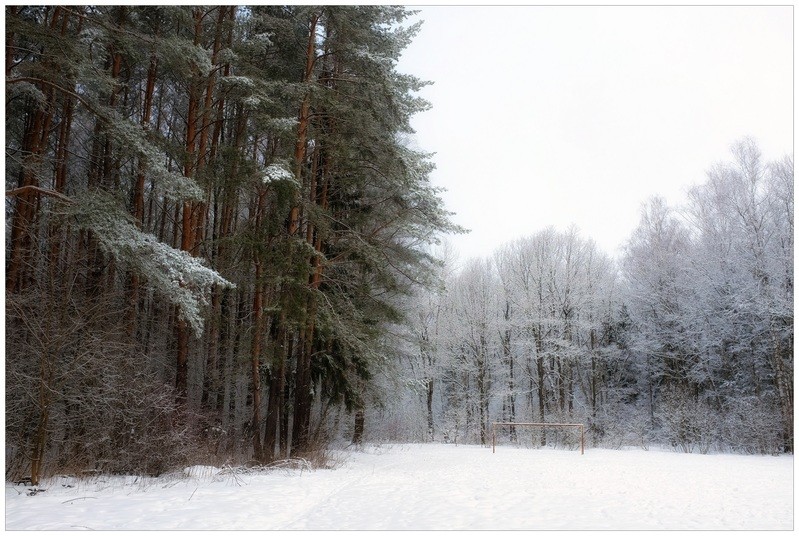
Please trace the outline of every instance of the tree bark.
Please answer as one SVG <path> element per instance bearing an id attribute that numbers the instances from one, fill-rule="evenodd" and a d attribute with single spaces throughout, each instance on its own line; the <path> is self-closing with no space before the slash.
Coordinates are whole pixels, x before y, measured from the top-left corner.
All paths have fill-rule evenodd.
<path id="1" fill-rule="evenodd" d="M 184 175 L 188 178 L 193 178 L 197 158 L 196 151 L 197 121 L 199 103 L 199 99 L 196 81 L 193 76 L 189 83 L 189 97 L 187 113 L 185 142 L 186 156 L 184 167 Z M 186 404 L 188 393 L 188 366 L 189 340 L 187 323 L 180 318 L 176 324 L 176 333 L 177 347 L 176 360 L 177 368 L 175 385 L 178 403 Z M 181 204 L 181 236 L 180 249 L 194 255 L 193 213 L 194 202 L 184 200 Z M 194 29 L 194 46 L 200 45 L 202 32 L 202 12 L 198 7 L 193 10 L 195 24 Z"/>
<path id="2" fill-rule="evenodd" d="M 283 311 L 278 320 L 277 333 L 274 339 L 275 345 L 269 389 L 267 412 L 265 426 L 263 448 L 264 461 L 274 460 L 275 452 L 280 436 L 280 425 L 282 414 L 285 410 L 282 402 L 286 379 L 286 355 L 288 342 L 287 338 L 286 315 Z"/>
<path id="3" fill-rule="evenodd" d="M 365 413 L 363 407 L 358 407 L 355 412 L 354 417 L 354 423 L 352 443 L 358 445 L 362 444 L 363 440 L 363 436 L 365 428 Z"/>
<path id="4" fill-rule="evenodd" d="M 297 137 L 294 154 L 295 164 L 295 179 L 300 183 L 303 175 L 302 170 L 307 156 L 307 142 L 310 117 L 310 109 L 311 99 L 310 92 L 306 90 L 299 110 L 298 119 Z M 302 82 L 307 84 L 312 81 L 313 71 L 316 58 L 316 28 L 319 18 L 319 14 L 313 14 L 309 23 L 308 38 L 306 46 L 306 64 Z M 297 201 L 291 209 L 288 220 L 288 233 L 291 237 L 299 231 L 299 223 L 300 205 Z"/>
<path id="5" fill-rule="evenodd" d="M 255 264 L 255 285 L 253 301 L 253 328 L 251 350 L 252 404 L 252 424 L 254 459 L 261 460 L 262 456 L 261 435 L 260 431 L 261 423 L 261 392 L 260 369 L 261 339 L 261 334 L 263 327 L 263 288 L 261 280 L 262 276 L 262 266 L 260 260 L 256 259 Z"/>

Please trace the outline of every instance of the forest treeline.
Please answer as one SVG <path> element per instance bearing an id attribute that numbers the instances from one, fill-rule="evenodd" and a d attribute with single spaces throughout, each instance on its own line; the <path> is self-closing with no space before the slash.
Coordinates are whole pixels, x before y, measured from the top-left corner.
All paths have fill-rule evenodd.
<path id="1" fill-rule="evenodd" d="M 733 143 L 730 160 L 711 167 L 705 181 L 692 189 L 684 206 L 672 207 L 659 197 L 643 205 L 640 222 L 617 259 L 612 259 L 574 229 L 561 233 L 550 228 L 500 247 L 490 258 L 468 260 L 458 271 L 452 258 L 443 270 L 445 285 L 418 293 L 413 301 L 402 369 L 409 415 L 390 413 L 391 426 L 382 432 L 390 437 L 394 430 L 411 430 L 413 438 L 491 443 L 491 421 L 585 423 L 589 444 L 613 447 L 663 445 L 689 452 L 706 452 L 717 449 L 751 453 L 793 452 L 793 156 L 766 163 L 753 139 Z M 523 429 L 527 443 L 575 443 L 578 435 Z M 499 428 L 500 441 L 519 441 L 514 428 Z"/>
<path id="2" fill-rule="evenodd" d="M 6 16 L 6 478 L 39 478 L 57 472 L 105 471 L 155 474 L 188 463 L 268 463 L 285 457 L 310 455 L 335 439 L 488 441 L 492 420 L 585 422 L 593 445 L 670 444 L 685 450 L 731 449 L 746 452 L 793 452 L 793 162 L 764 162 L 754 142 L 736 143 L 731 161 L 714 166 L 683 208 L 652 199 L 620 259 L 612 259 L 577 232 L 548 229 L 503 246 L 489 259 L 472 259 L 459 268 L 437 244 L 439 236 L 459 232 L 429 179 L 432 156 L 411 147 L 409 118 L 429 105 L 415 94 L 426 82 L 396 70 L 396 60 L 418 30 L 402 6 L 7 6 Z"/>
<path id="3" fill-rule="evenodd" d="M 409 117 L 429 105 L 414 94 L 425 82 L 395 70 L 397 59 L 417 30 L 405 8 L 384 6 L 7 6 L 6 15 L 6 478 L 85 470 L 156 473 L 190 460 L 245 459 L 261 463 L 311 450 L 323 437 L 322 416 L 331 408 L 345 407 L 357 442 L 364 426 L 364 406 L 377 396 L 370 389 L 373 364 L 381 361 L 384 326 L 400 320 L 397 298 L 430 278 L 436 261 L 425 251 L 441 232 L 459 232 L 427 178 L 432 168 L 428 154 L 409 148 Z"/>

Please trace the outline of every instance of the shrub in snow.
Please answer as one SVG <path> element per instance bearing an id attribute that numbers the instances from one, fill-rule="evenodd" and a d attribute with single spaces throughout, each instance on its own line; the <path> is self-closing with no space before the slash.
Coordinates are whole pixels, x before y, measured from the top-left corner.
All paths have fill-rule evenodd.
<path id="1" fill-rule="evenodd" d="M 748 396 L 728 401 L 724 419 L 720 423 L 720 433 L 723 443 L 735 451 L 753 454 L 773 454 L 782 451 L 782 441 L 780 424 L 774 420 L 773 416 L 777 410 L 777 402 L 773 396 L 764 396 L 760 397 Z"/>
<path id="2" fill-rule="evenodd" d="M 31 453 L 36 445 L 40 446 L 44 474 L 63 473 L 84 474 L 87 470 L 129 474 L 159 474 L 198 456 L 200 437 L 190 415 L 179 413 L 174 389 L 162 380 L 160 372 L 145 366 L 146 358 L 126 334 L 125 313 L 113 304 L 121 303 L 118 296 L 87 296 L 72 286 L 49 294 L 39 287 L 32 287 L 28 292 L 8 300 L 7 321 L 17 326 L 20 336 L 8 341 L 6 365 L 7 382 L 6 473 L 14 479 L 31 474 Z M 43 436 L 37 432 L 43 429 L 48 433 Z"/>
<path id="3" fill-rule="evenodd" d="M 657 416 L 662 426 L 661 431 L 664 440 L 680 451 L 688 453 L 697 450 L 706 454 L 712 447 L 716 440 L 717 419 L 715 414 L 706 402 L 694 396 L 685 390 L 675 386 L 670 386 L 663 391 Z"/>

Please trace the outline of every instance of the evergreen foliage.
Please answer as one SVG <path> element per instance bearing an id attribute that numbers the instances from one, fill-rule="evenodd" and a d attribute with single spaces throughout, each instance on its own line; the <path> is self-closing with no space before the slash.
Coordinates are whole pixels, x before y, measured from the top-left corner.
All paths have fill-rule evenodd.
<path id="1" fill-rule="evenodd" d="M 20 383 L 8 393 L 15 416 L 8 419 L 9 472 L 31 472 L 35 481 L 47 470 L 124 468 L 157 472 L 181 458 L 157 452 L 136 447 L 170 431 L 197 447 L 192 456 L 269 460 L 310 448 L 326 424 L 310 414 L 314 406 L 355 411 L 366 404 L 372 370 L 384 357 L 381 346 L 387 324 L 401 319 L 395 298 L 428 277 L 434 261 L 424 250 L 440 233 L 457 230 L 429 182 L 430 158 L 401 144 L 412 114 L 428 106 L 413 94 L 423 82 L 395 71 L 396 60 L 417 29 L 401 27 L 409 12 L 400 7 L 226 6 L 7 6 L 7 34 L 7 300 L 15 313 L 7 316 L 9 376 Z M 70 369 L 75 351 L 49 344 L 40 303 L 82 318 L 98 302 L 113 313 L 114 322 L 61 326 L 71 341 L 91 335 L 93 351 L 80 353 L 83 365 Z M 110 399 L 146 401 L 163 413 L 137 416 Z M 127 438 L 114 439 L 117 422 L 137 422 Z M 116 374 L 123 361 L 139 372 L 121 384 Z M 112 447 L 86 450 L 79 458 L 71 450 L 80 441 Z"/>

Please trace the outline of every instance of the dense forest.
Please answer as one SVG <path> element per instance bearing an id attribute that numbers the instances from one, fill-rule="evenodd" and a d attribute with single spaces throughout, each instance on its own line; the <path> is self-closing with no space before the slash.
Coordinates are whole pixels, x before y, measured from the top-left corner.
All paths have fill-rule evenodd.
<path id="1" fill-rule="evenodd" d="M 713 167 L 684 207 L 670 207 L 660 199 L 650 201 L 620 260 L 611 258 L 576 231 L 543 230 L 499 248 L 493 257 L 458 264 L 439 240 L 460 231 L 431 182 L 432 156 L 414 148 L 410 118 L 430 105 L 416 94 L 427 83 L 396 69 L 397 60 L 418 29 L 403 6 L 8 6 L 6 15 L 6 478 L 86 471 L 157 473 L 188 463 L 258 463 L 314 454 L 338 438 L 357 444 L 366 440 L 487 442 L 491 421 L 585 422 L 594 446 L 669 444 L 683 450 L 728 449 L 759 453 L 793 451 L 793 157 L 769 164 L 749 139 L 735 144 L 731 160 Z"/>
<path id="2" fill-rule="evenodd" d="M 722 449 L 751 453 L 793 452 L 793 157 L 767 164 L 751 138 L 732 144 L 730 160 L 711 167 L 705 181 L 692 189 L 684 206 L 670 207 L 661 197 L 652 198 L 642 208 L 640 220 L 618 259 L 612 259 L 574 229 L 564 232 L 549 228 L 499 247 L 491 258 L 469 260 L 459 270 L 452 258 L 443 265 L 443 286 L 418 292 L 411 302 L 402 373 L 409 390 L 408 404 L 417 409 L 409 419 L 400 413 L 392 417 L 417 438 L 490 443 L 491 421 L 586 423 L 589 444 L 609 447 L 666 445 L 688 453 Z M 498 430 L 506 441 L 518 441 L 514 428 Z M 574 444 L 579 438 L 560 433 L 558 443 Z M 548 434 L 538 432 L 531 441 L 545 446 Z"/>
<path id="3" fill-rule="evenodd" d="M 400 7 L 211 6 L 197 7 L 136 7 L 128 6 L 48 7 L 6 7 L 6 399 L 7 475 L 40 475 L 53 470 L 160 471 L 190 459 L 242 456 L 260 462 L 310 450 L 323 439 L 320 414 L 344 406 L 357 436 L 364 429 L 364 406 L 372 403 L 371 375 L 384 357 L 382 332 L 401 318 L 397 298 L 430 279 L 435 261 L 425 249 L 442 232 L 457 232 L 428 176 L 432 168 L 428 155 L 408 147 L 409 117 L 429 105 L 413 94 L 424 82 L 396 71 L 396 60 L 418 28 L 401 24 L 410 13 Z"/>

